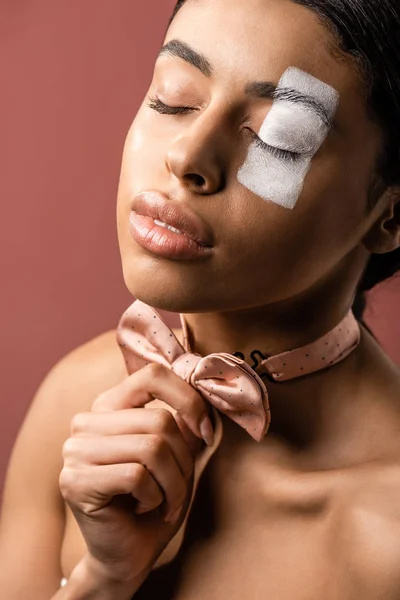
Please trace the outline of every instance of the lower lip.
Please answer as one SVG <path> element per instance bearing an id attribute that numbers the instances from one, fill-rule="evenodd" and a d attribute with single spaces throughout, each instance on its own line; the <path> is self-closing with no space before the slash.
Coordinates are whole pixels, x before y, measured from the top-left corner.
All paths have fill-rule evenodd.
<path id="1" fill-rule="evenodd" d="M 151 217 L 141 215 L 131 210 L 130 219 L 130 232 L 135 241 L 143 248 L 154 254 L 167 258 L 174 259 L 200 259 L 208 256 L 212 253 L 212 248 L 202 246 L 192 239 L 183 234 L 178 234 L 164 227 L 157 225 Z"/>

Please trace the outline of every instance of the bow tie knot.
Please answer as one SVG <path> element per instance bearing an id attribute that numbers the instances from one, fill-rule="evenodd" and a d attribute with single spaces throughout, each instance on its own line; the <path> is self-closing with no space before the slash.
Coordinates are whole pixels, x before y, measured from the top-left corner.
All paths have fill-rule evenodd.
<path id="1" fill-rule="evenodd" d="M 128 372 L 132 373 L 150 362 L 155 362 L 168 367 L 200 393 L 204 399 L 247 431 L 249 435 L 259 442 L 263 439 L 269 427 L 270 415 L 267 390 L 261 378 L 246 362 L 230 354 L 216 353 L 203 357 L 186 351 L 168 327 L 151 307 L 137 300 L 123 316 L 118 327 L 117 337 L 127 364 Z"/>
<path id="2" fill-rule="evenodd" d="M 200 392 L 204 398 L 242 427 L 255 439 L 260 442 L 264 436 L 268 425 L 264 405 L 267 401 L 267 392 L 264 384 L 260 377 L 243 361 L 232 355 L 221 353 L 211 354 L 205 357 L 185 352 L 172 363 L 171 368 L 174 372 Z"/>

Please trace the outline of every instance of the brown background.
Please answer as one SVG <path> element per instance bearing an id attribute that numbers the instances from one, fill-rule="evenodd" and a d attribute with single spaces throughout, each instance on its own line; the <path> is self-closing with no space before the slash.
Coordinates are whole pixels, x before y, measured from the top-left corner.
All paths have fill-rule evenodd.
<path id="1" fill-rule="evenodd" d="M 0 254 L 1 282 L 0 317 L 1 321 L 0 370 L 0 492 L 12 444 L 37 387 L 50 368 L 67 352 L 102 332 L 114 328 L 123 311 L 133 300 L 124 285 L 116 235 L 115 206 L 121 155 L 125 136 L 150 82 L 154 60 L 162 41 L 174 0 L 108 0 L 28 1 L 2 0 L 0 10 L 0 173 L 1 211 Z M 399 280 L 374 293 L 369 320 L 388 352 L 400 364 L 399 323 L 397 305 L 400 294 Z"/>

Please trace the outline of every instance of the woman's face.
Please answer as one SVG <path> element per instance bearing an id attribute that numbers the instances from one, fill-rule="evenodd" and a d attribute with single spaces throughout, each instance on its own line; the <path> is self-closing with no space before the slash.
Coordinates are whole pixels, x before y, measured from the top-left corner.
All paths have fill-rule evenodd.
<path id="1" fill-rule="evenodd" d="M 369 228 L 367 195 L 372 171 L 381 142 L 379 132 L 367 116 L 361 81 L 349 63 L 331 55 L 329 47 L 333 40 L 312 11 L 285 0 L 188 0 L 172 24 L 163 45 L 169 48 L 158 56 L 151 85 L 130 129 L 125 143 L 118 197 L 118 234 L 125 282 L 132 295 L 153 306 L 179 312 L 225 311 L 262 306 L 287 300 L 352 273 L 366 256 L 362 240 Z M 131 205 L 136 195 L 155 190 L 163 193 L 171 203 L 189 209 L 204 226 L 212 248 L 195 260 L 173 256 L 162 256 L 140 245 L 130 234 Z M 168 114 L 162 103 L 171 107 L 185 107 L 184 111 Z M 206 58 L 200 61 L 187 47 Z"/>

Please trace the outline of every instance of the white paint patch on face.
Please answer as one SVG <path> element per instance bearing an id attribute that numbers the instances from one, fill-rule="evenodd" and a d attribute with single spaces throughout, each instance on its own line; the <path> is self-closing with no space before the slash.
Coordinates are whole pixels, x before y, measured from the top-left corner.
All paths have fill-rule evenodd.
<path id="1" fill-rule="evenodd" d="M 256 141 L 251 144 L 245 162 L 239 170 L 238 179 L 241 184 L 264 200 L 271 201 L 288 209 L 294 209 L 301 194 L 306 176 L 311 166 L 312 158 L 318 151 L 329 133 L 330 123 L 336 112 L 339 100 L 339 93 L 331 86 L 295 67 L 289 67 L 280 79 L 277 90 L 288 88 L 293 90 L 274 100 L 271 108 L 261 127 L 258 137 L 271 148 L 263 147 Z M 296 97 L 296 93 L 306 96 L 314 101 L 312 106 Z M 281 150 L 296 153 L 294 157 L 285 154 Z"/>

